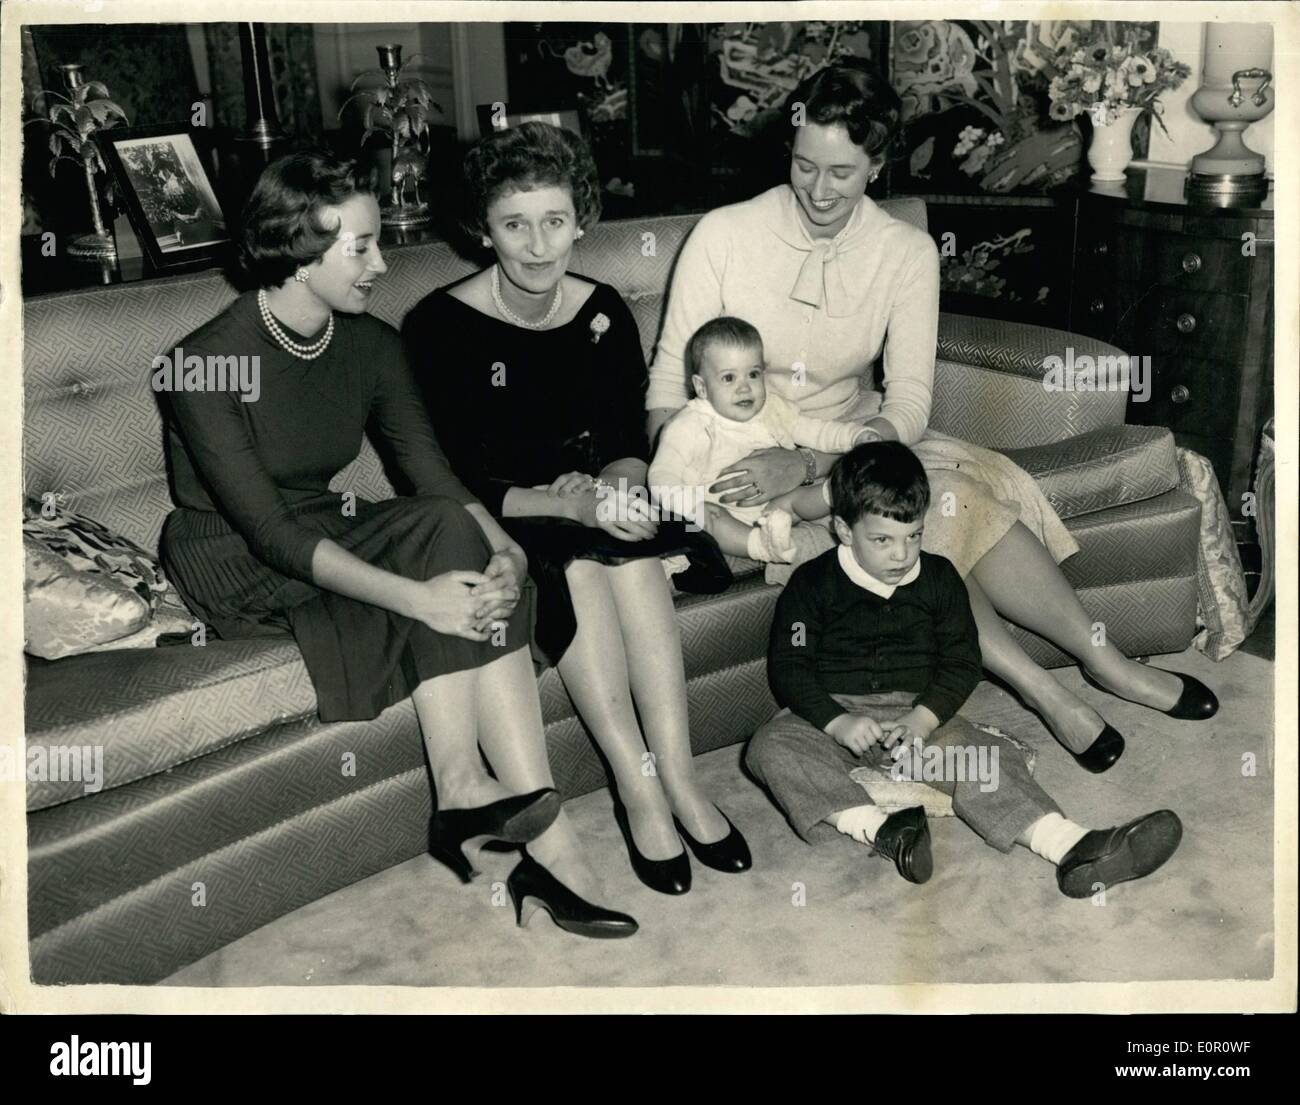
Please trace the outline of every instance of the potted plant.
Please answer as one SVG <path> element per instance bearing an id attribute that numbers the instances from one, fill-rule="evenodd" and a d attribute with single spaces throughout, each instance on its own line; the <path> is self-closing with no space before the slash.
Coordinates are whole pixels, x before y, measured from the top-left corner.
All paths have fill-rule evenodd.
<path id="1" fill-rule="evenodd" d="M 391 161 L 388 172 L 388 193 L 381 204 L 381 220 L 386 226 L 409 227 L 428 222 L 431 218 L 428 201 L 421 197 L 421 185 L 427 174 L 429 121 L 443 110 L 434 100 L 428 85 L 409 71 L 419 68 L 412 57 L 404 66 L 401 59 L 402 45 L 388 44 L 376 47 L 381 68 L 363 71 L 353 82 L 350 95 L 339 111 L 339 119 L 353 101 L 364 105 L 362 145 L 375 133 L 387 137 Z M 378 86 L 358 89 L 359 84 L 377 77 L 384 81 Z"/>
<path id="2" fill-rule="evenodd" d="M 125 111 L 110 99 L 107 87 L 100 81 L 83 81 L 81 64 L 60 65 L 68 95 L 43 89 L 33 95 L 32 108 L 39 118 L 29 119 L 26 124 L 41 122 L 49 126 L 50 176 L 55 176 L 60 160 L 70 160 L 80 165 L 84 174 L 90 204 L 93 232 L 74 238 L 66 247 L 71 257 L 110 258 L 117 256 L 114 240 L 107 230 L 102 216 L 95 174 L 107 171 L 94 136 L 98 132 L 128 121 Z M 110 183 L 107 189 L 110 202 L 113 196 Z"/>

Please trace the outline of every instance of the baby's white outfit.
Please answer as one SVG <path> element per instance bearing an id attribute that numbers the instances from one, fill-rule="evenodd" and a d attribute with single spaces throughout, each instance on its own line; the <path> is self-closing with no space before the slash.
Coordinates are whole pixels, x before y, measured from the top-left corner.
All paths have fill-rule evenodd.
<path id="1" fill-rule="evenodd" d="M 767 507 L 720 504 L 720 495 L 707 491 L 723 471 L 757 450 L 773 447 L 789 449 L 801 446 L 828 453 L 843 453 L 851 450 L 863 427 L 860 423 L 821 420 L 801 414 L 796 405 L 769 390 L 764 405 L 753 418 L 742 423 L 720 415 L 705 398 L 691 399 L 664 427 L 647 477 L 652 497 L 660 507 L 696 521 L 702 502 L 723 505 L 732 516 L 749 525 L 761 522 Z M 783 511 L 772 511 L 769 521 L 784 530 L 785 541 L 778 538 L 775 543 L 779 548 L 787 545 L 791 517 Z"/>

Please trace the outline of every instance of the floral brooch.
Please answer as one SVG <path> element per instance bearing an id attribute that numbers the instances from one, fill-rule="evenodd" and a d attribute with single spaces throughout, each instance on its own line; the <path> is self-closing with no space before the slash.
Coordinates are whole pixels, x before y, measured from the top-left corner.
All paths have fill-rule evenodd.
<path id="1" fill-rule="evenodd" d="M 598 343 L 602 335 L 609 330 L 611 323 L 610 319 L 603 313 L 597 313 L 590 322 L 591 340 L 594 343 Z"/>

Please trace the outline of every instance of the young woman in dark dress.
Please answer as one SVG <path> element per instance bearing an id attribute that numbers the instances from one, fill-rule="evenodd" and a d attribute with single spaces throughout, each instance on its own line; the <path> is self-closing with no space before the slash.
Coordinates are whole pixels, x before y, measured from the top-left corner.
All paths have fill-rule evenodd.
<path id="1" fill-rule="evenodd" d="M 166 520 L 161 548 L 165 566 L 192 610 L 226 638 L 290 630 L 301 649 L 323 721 L 370 719 L 402 699 L 413 699 L 439 799 L 430 830 L 431 850 L 467 879 L 473 873 L 463 845 L 488 838 L 529 846 L 507 883 L 519 911 L 528 898 L 545 903 L 560 926 L 588 936 L 626 936 L 637 929 L 632 919 L 588 902 L 600 889 L 559 806 L 546 755 L 536 683 L 528 652 L 533 602 L 523 552 L 452 473 L 434 437 L 395 330 L 364 312 L 374 281 L 387 270 L 378 245 L 378 207 L 347 164 L 325 154 L 300 153 L 278 160 L 261 176 L 243 216 L 242 261 L 259 286 L 181 342 L 174 354 L 190 367 L 213 357 L 257 357 L 261 386 L 253 402 L 232 391 L 174 391 L 161 395 L 168 431 L 176 508 Z M 328 488 L 332 478 L 357 456 L 366 429 L 383 437 L 417 494 L 374 504 Z M 480 747 L 496 776 L 483 769 Z"/>
<path id="2" fill-rule="evenodd" d="M 686 553 L 693 569 L 674 578 L 686 588 L 719 590 L 730 578 L 713 541 L 678 522 L 653 520 L 647 500 L 628 492 L 644 485 L 648 455 L 643 415 L 646 368 L 634 317 L 613 288 L 566 272 L 574 243 L 599 216 L 599 191 L 592 159 L 580 137 L 544 123 L 528 123 L 487 137 L 467 156 L 465 169 L 475 235 L 497 255 L 495 265 L 427 296 L 408 316 L 402 331 L 441 441 L 456 472 L 525 550 L 540 593 L 535 645 L 558 670 L 581 716 L 605 755 L 615 779 L 615 809 L 636 872 L 645 884 L 666 894 L 686 893 L 692 882 L 684 842 L 702 863 L 722 871 L 739 872 L 751 866 L 746 841 L 700 787 L 692 761 L 683 663 L 674 606 L 660 556 Z"/>

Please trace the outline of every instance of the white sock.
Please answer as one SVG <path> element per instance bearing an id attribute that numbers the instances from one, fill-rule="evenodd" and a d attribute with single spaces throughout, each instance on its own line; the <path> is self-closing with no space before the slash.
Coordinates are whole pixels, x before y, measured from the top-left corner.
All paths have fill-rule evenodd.
<path id="1" fill-rule="evenodd" d="M 1044 815 L 1029 828 L 1029 846 L 1032 851 L 1057 866 L 1069 852 L 1089 830 L 1067 819 L 1058 813 L 1053 812 Z"/>
<path id="2" fill-rule="evenodd" d="M 756 525 L 750 529 L 747 539 L 747 554 L 750 559 L 767 563 L 780 562 L 780 558 L 770 545 L 767 534 L 763 529 Z"/>
<path id="3" fill-rule="evenodd" d="M 872 843 L 879 829 L 887 819 L 887 815 L 876 805 L 863 805 L 841 811 L 833 821 L 837 830 L 863 843 Z"/>

